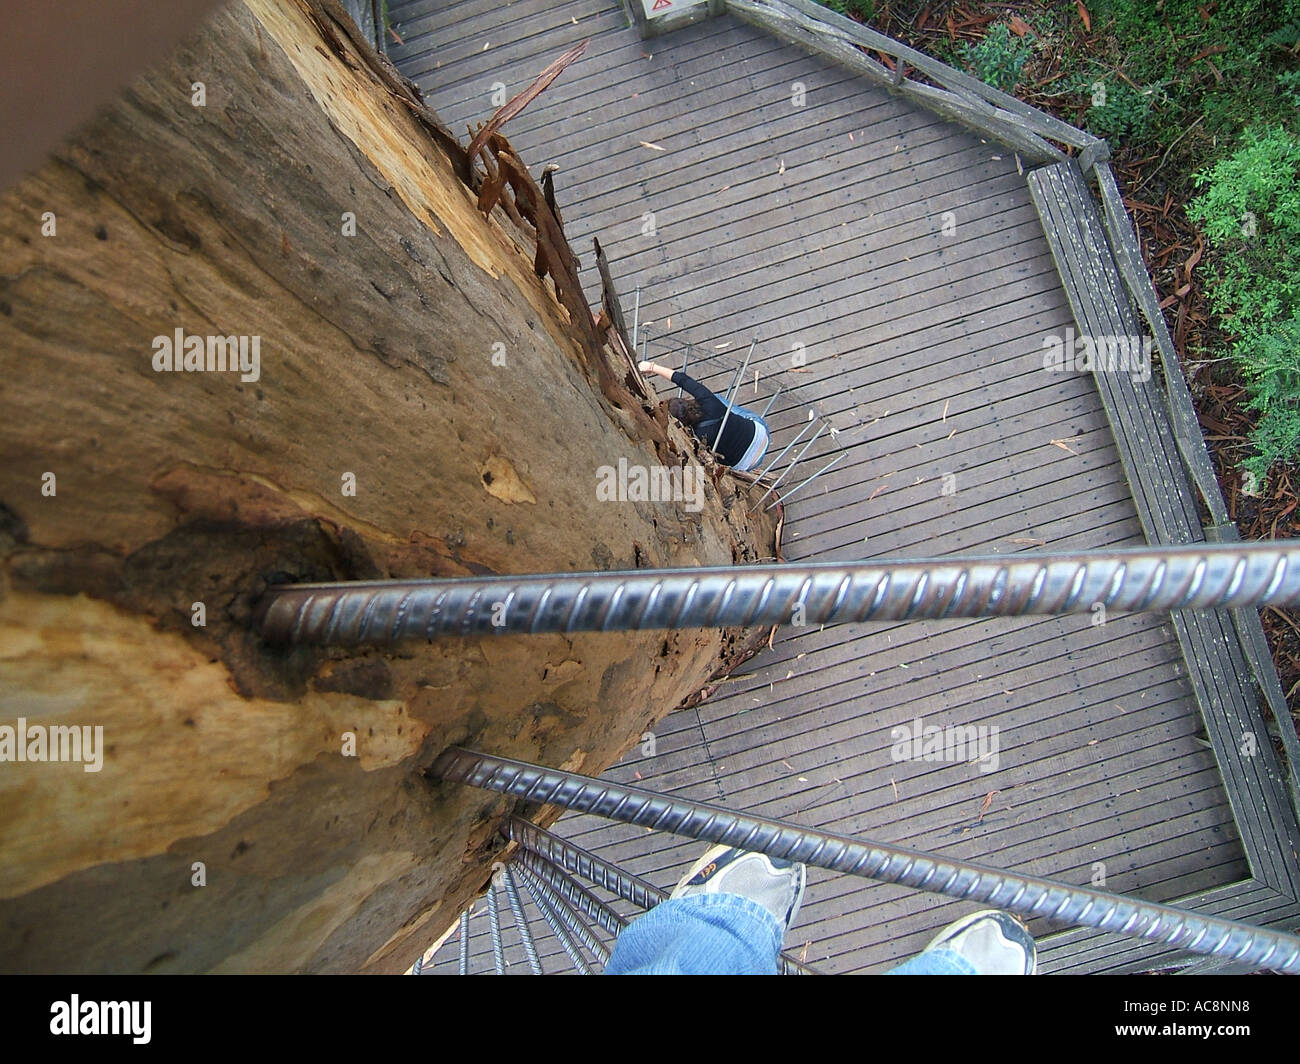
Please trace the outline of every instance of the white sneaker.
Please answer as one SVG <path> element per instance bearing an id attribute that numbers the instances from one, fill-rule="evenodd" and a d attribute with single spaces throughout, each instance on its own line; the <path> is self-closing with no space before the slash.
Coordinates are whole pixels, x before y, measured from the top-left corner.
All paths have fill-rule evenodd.
<path id="1" fill-rule="evenodd" d="M 1010 914 L 996 910 L 985 910 L 970 914 L 945 928 L 927 945 L 926 950 L 945 949 L 958 953 L 975 967 L 978 974 L 999 975 L 1032 975 L 1037 971 L 1036 944 L 1024 924 Z"/>
<path id="2" fill-rule="evenodd" d="M 709 849 L 681 879 L 671 894 L 672 898 L 711 893 L 728 893 L 744 896 L 756 902 L 773 914 L 786 932 L 792 924 L 800 908 L 806 885 L 806 865 L 720 845 Z"/>

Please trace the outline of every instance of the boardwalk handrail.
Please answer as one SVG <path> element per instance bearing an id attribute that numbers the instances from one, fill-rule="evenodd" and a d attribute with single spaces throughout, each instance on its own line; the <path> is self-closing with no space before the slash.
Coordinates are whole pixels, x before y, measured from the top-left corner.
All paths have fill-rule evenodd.
<path id="1" fill-rule="evenodd" d="M 1174 445 L 1170 469 L 1182 470 L 1187 485 L 1178 492 L 1197 493 L 1204 503 L 1210 526 L 1185 524 L 1170 512 L 1168 526 L 1158 517 L 1159 506 L 1141 493 L 1141 474 L 1133 489 L 1144 528 L 1153 542 L 1183 542 L 1186 537 L 1221 543 L 1241 542 L 1224 502 L 1188 387 L 1113 172 L 1106 163 L 1092 169 L 1101 201 L 1099 210 L 1084 179 L 1069 167 L 1064 168 L 1064 182 L 1046 182 L 1047 171 L 1037 171 L 1028 179 L 1042 191 L 1051 185 L 1063 208 L 1079 219 L 1094 217 L 1098 240 L 1094 250 L 1082 253 L 1101 274 L 1075 273 L 1073 298 L 1095 304 L 1094 310 L 1115 323 L 1128 312 L 1130 323 L 1120 331 L 1150 329 L 1160 356 L 1164 389 L 1154 379 L 1147 394 L 1135 389 L 1128 401 L 1158 402 L 1157 419 L 1165 426 Z M 1238 607 L 1229 613 L 1245 663 L 1278 726 L 1288 770 L 1286 779 L 1293 811 L 1300 817 L 1300 738 L 1288 724 L 1288 707 L 1257 612 Z M 1130 425 L 1110 394 L 1124 382 L 1097 381 L 1122 458 L 1128 463 L 1145 463 L 1149 458 L 1140 432 L 1126 443 Z M 1197 652 L 1185 648 L 1190 673 L 1196 674 L 1205 667 Z M 1219 679 L 1211 673 L 1204 678 L 1204 692 L 1216 691 Z M 1112 267 L 1104 258 L 1108 250 L 1115 272 L 1109 284 L 1101 279 Z M 1176 622 L 1180 640 L 1195 638 Z M 1078 324 L 1087 333 L 1088 311 Z M 1146 476 L 1162 482 L 1164 475 L 1154 471 Z M 1129 303 L 1137 306 L 1107 306 L 1111 301 Z M 1091 275 L 1096 283 L 1078 283 Z M 1202 712 L 1214 712 L 1203 703 Z"/>
<path id="2" fill-rule="evenodd" d="M 1195 485 L 1215 525 L 1226 525 L 1230 519 L 1221 495 L 1213 467 L 1206 452 L 1188 387 L 1182 373 L 1175 349 L 1137 242 L 1132 222 L 1127 213 L 1111 167 L 1104 163 L 1094 168 L 1100 195 L 1104 228 L 1121 277 L 1151 331 L 1160 354 L 1175 442 L 1189 477 Z"/>
<path id="3" fill-rule="evenodd" d="M 772 32 L 824 54 L 886 88 L 914 98 L 924 106 L 968 126 L 1015 149 L 1034 163 L 1060 162 L 1065 156 L 1047 141 L 1051 139 L 1079 150 L 1084 172 L 1110 155 L 1106 142 L 934 58 L 808 0 L 727 0 L 727 10 Z M 944 87 L 936 88 L 905 76 L 909 66 Z M 861 50 L 871 49 L 890 57 L 894 64 L 893 71 Z"/>

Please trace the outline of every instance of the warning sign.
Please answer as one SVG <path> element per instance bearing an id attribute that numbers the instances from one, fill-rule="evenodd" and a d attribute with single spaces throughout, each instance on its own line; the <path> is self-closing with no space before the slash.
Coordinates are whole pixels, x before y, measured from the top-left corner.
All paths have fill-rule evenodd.
<path id="1" fill-rule="evenodd" d="M 659 18 L 669 14 L 674 14 L 703 6 L 708 0 L 641 0 L 641 5 L 646 17 L 650 19 Z"/>

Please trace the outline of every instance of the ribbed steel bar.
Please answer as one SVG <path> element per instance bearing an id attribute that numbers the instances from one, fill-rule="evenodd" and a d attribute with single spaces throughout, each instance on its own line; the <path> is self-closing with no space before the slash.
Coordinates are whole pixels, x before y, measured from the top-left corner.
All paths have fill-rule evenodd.
<path id="1" fill-rule="evenodd" d="M 508 794 L 530 802 L 553 804 L 637 825 L 846 873 L 973 901 L 1015 913 L 1159 942 L 1191 952 L 1227 958 L 1256 967 L 1300 974 L 1300 937 L 1042 878 L 1011 873 L 975 863 L 933 856 L 913 849 L 860 840 L 628 787 L 454 747 L 441 754 L 430 771 L 435 777 Z"/>
<path id="2" fill-rule="evenodd" d="M 571 917 L 561 914 L 548 899 L 542 884 L 526 869 L 521 866 L 517 869 L 521 881 L 561 945 L 580 974 L 588 975 L 593 974 L 591 967 L 583 955 L 570 927 Z"/>
<path id="3" fill-rule="evenodd" d="M 635 293 L 634 317 L 631 341 L 634 355 L 635 353 L 638 335 L 639 319 L 640 289 L 638 284 Z"/>
<path id="4" fill-rule="evenodd" d="M 495 974 L 500 975 L 505 975 L 504 953 L 502 943 L 500 917 L 495 881 L 489 883 L 487 894 L 490 934 Z"/>
<path id="5" fill-rule="evenodd" d="M 520 871 L 528 880 L 530 888 L 536 894 L 540 892 L 549 906 L 562 918 L 571 935 L 602 964 L 608 961 L 609 951 L 587 922 L 587 918 L 578 906 L 566 896 L 566 892 L 533 865 L 521 862 Z"/>
<path id="6" fill-rule="evenodd" d="M 522 849 L 516 859 L 545 882 L 570 906 L 609 934 L 616 937 L 628 924 L 623 917 L 580 884 L 565 870 L 536 853 Z"/>
<path id="7" fill-rule="evenodd" d="M 784 386 L 782 384 L 769 399 L 760 415 L 761 417 L 765 417 L 770 409 L 783 390 Z"/>
<path id="8" fill-rule="evenodd" d="M 804 455 L 816 442 L 827 426 L 822 424 L 813 436 L 800 450 L 789 464 L 769 487 L 760 498 L 749 510 L 757 509 L 768 496 L 772 494 L 789 473 L 796 467 Z"/>
<path id="9" fill-rule="evenodd" d="M 571 874 L 579 875 L 647 911 L 670 896 L 649 882 L 622 869 L 520 817 L 510 817 L 505 829 L 507 837 L 517 842 L 522 849 L 536 854 Z M 813 975 L 817 972 L 782 952 L 779 958 L 783 975 Z"/>
<path id="10" fill-rule="evenodd" d="M 520 938 L 520 943 L 532 973 L 536 975 L 543 975 L 543 969 L 535 947 L 528 921 L 510 869 L 506 866 L 501 873 L 503 886 Z"/>
<path id="11" fill-rule="evenodd" d="M 756 565 L 748 566 L 294 585 L 271 588 L 259 607 L 263 637 L 278 642 L 354 645 L 391 643 L 408 638 L 494 634 L 754 626 L 1073 613 L 1162 611 L 1300 604 L 1300 540 L 1064 553 L 1011 554 L 1006 556 Z"/>
<path id="12" fill-rule="evenodd" d="M 842 452 L 815 473 L 790 490 L 779 500 L 774 500 L 766 509 L 771 509 L 778 501 L 787 502 L 801 489 L 812 482 L 832 468 L 846 456 L 847 452 Z"/>
<path id="13" fill-rule="evenodd" d="M 756 482 L 760 481 L 765 478 L 789 451 L 816 422 L 811 419 L 802 426 L 799 432 L 787 444 L 783 449 L 756 478 Z"/>
<path id="14" fill-rule="evenodd" d="M 712 450 L 717 452 L 722 435 L 732 410 L 735 400 L 738 395 L 743 378 L 756 344 L 756 337 L 755 337 L 742 363 L 738 369 L 731 386 L 728 390 L 726 400 L 726 409 L 718 431 L 712 446 Z"/>
<path id="15" fill-rule="evenodd" d="M 467 908 L 461 913 L 459 923 L 459 959 L 458 966 L 459 974 L 463 976 L 468 974 L 469 956 L 469 912 Z"/>
<path id="16" fill-rule="evenodd" d="M 505 828 L 507 837 L 517 842 L 522 848 L 534 852 L 574 874 L 581 875 L 596 884 L 645 910 L 667 899 L 668 895 L 645 880 L 604 861 L 588 851 L 519 817 L 511 817 Z"/>

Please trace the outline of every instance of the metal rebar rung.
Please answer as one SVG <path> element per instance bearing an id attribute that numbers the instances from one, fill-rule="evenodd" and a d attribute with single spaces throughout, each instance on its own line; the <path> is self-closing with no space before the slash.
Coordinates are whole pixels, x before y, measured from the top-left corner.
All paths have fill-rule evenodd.
<path id="1" fill-rule="evenodd" d="M 848 452 L 842 452 L 837 456 L 833 458 L 815 473 L 801 482 L 779 499 L 774 499 L 766 509 L 772 509 L 778 502 L 787 503 L 804 487 L 813 482 L 836 465 L 846 456 Z"/>
<path id="2" fill-rule="evenodd" d="M 760 417 L 765 417 L 771 408 L 775 401 L 783 391 L 784 385 L 780 385 L 777 389 L 775 393 L 771 396 L 760 415 Z"/>
<path id="3" fill-rule="evenodd" d="M 469 910 L 465 909 L 460 915 L 459 922 L 459 937 L 458 968 L 459 974 L 463 976 L 468 974 L 469 956 Z"/>
<path id="4" fill-rule="evenodd" d="M 452 747 L 441 754 L 430 771 L 435 777 L 509 794 L 531 802 L 554 804 L 607 818 L 832 870 L 974 901 L 1016 913 L 1160 942 L 1192 952 L 1228 958 L 1253 966 L 1300 974 L 1300 938 L 1161 904 L 1136 900 L 1038 877 L 1018 875 L 971 862 L 936 857 L 920 851 L 815 831 L 788 823 L 736 813 L 712 805 L 672 798 L 571 773 Z"/>
<path id="5" fill-rule="evenodd" d="M 402 639 L 497 634 L 805 624 L 1066 613 L 1160 611 L 1300 604 L 1300 541 L 1276 541 L 1265 544 L 1200 545 L 1091 552 L 839 563 L 834 562 L 424 580 L 292 585 L 271 588 L 258 609 L 263 636 L 277 642 L 332 644 L 391 643 Z"/>
<path id="6" fill-rule="evenodd" d="M 505 823 L 506 836 L 525 849 L 534 852 L 572 873 L 580 875 L 644 910 L 649 909 L 667 899 L 668 895 L 647 881 L 603 860 L 590 852 L 520 817 L 513 816 Z"/>
<path id="7" fill-rule="evenodd" d="M 548 899 L 538 880 L 525 868 L 521 866 L 517 869 L 521 881 L 559 942 L 580 974 L 588 975 L 593 974 L 590 966 L 582 955 L 581 950 L 570 928 L 571 918 L 557 910 Z"/>
<path id="8" fill-rule="evenodd" d="M 751 507 L 751 511 L 761 505 L 764 500 L 775 491 L 785 478 L 798 464 L 804 455 L 815 443 L 827 426 L 826 424 L 821 424 L 811 439 L 805 444 L 781 473 L 767 489 L 757 502 Z"/>
<path id="9" fill-rule="evenodd" d="M 811 417 L 802 427 L 799 432 L 790 440 L 779 454 L 758 475 L 756 483 L 761 482 L 763 478 L 767 477 L 790 449 L 795 445 L 815 422 Z M 761 503 L 763 498 L 768 497 L 766 492 L 757 502 Z"/>
<path id="10" fill-rule="evenodd" d="M 725 404 L 726 408 L 713 444 L 711 449 L 717 454 L 722 435 L 733 408 L 735 397 L 738 396 L 743 377 L 756 343 L 755 337 L 728 390 Z"/>
<path id="11" fill-rule="evenodd" d="M 511 871 L 507 865 L 501 872 L 503 886 L 506 893 L 508 905 L 511 910 L 520 938 L 520 943 L 533 975 L 543 975 L 543 969 L 535 948 L 530 928 Z"/>
<path id="12" fill-rule="evenodd" d="M 501 975 L 505 974 L 504 953 L 501 934 L 500 916 L 496 891 L 495 879 L 489 883 L 487 894 L 490 934 L 495 974 Z"/>
<path id="13" fill-rule="evenodd" d="M 566 928 L 578 943 L 584 947 L 602 964 L 608 962 L 609 950 L 590 927 L 579 908 L 565 896 L 565 892 L 559 888 L 550 876 L 531 864 L 521 862 L 520 868 L 535 896 L 541 896 L 545 902 L 564 922 Z"/>
<path id="14" fill-rule="evenodd" d="M 616 937 L 627 926 L 627 921 L 615 910 L 599 899 L 575 880 L 568 871 L 534 852 L 524 849 L 515 857 L 519 862 L 543 880 L 562 899 L 572 908 L 609 934 Z"/>

